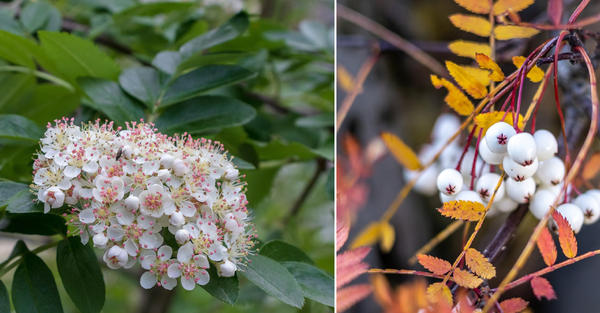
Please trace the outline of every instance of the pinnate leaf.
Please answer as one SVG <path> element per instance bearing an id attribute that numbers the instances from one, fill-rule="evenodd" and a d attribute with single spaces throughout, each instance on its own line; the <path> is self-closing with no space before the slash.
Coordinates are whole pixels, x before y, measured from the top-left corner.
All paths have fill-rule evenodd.
<path id="1" fill-rule="evenodd" d="M 531 281 L 531 287 L 534 294 L 539 301 L 544 297 L 549 300 L 556 299 L 556 295 L 554 290 L 552 286 L 548 280 L 542 277 L 534 277 Z"/>
<path id="2" fill-rule="evenodd" d="M 490 11 L 490 2 L 488 1 L 476 0 L 454 0 L 457 4 L 470 11 L 474 13 L 485 14 L 489 13 Z"/>
<path id="3" fill-rule="evenodd" d="M 434 87 L 438 89 L 444 86 L 448 91 L 448 93 L 444 99 L 445 102 L 456 112 L 460 115 L 464 116 L 468 116 L 473 112 L 474 106 L 467 96 L 458 88 L 452 83 L 444 78 L 440 78 L 435 75 L 431 75 L 431 80 Z"/>
<path id="4" fill-rule="evenodd" d="M 512 12 L 517 12 L 525 9 L 534 3 L 534 0 L 498 0 L 493 7 L 493 11 L 494 15 L 498 15 L 510 10 Z M 481 1 L 484 2 L 486 1 Z"/>
<path id="5" fill-rule="evenodd" d="M 496 39 L 501 40 L 506 40 L 518 38 L 528 38 L 533 36 L 539 33 L 539 30 L 529 27 L 510 25 L 501 25 L 494 28 L 494 34 Z"/>
<path id="6" fill-rule="evenodd" d="M 448 46 L 451 52 L 459 56 L 473 58 L 475 58 L 477 53 L 482 53 L 487 55 L 491 55 L 491 47 L 487 44 L 477 42 L 458 40 L 450 43 Z"/>
<path id="7" fill-rule="evenodd" d="M 534 65 L 527 74 L 527 78 L 531 80 L 531 81 L 535 83 L 539 82 L 543 79 L 544 75 L 544 72 L 536 65 Z M 526 58 L 522 56 L 514 56 L 512 59 L 514 65 L 518 68 L 520 68 L 523 64 L 525 62 Z"/>
<path id="8" fill-rule="evenodd" d="M 557 250 L 553 239 L 548 229 L 544 227 L 541 232 L 536 242 L 539 251 L 542 256 L 544 261 L 546 265 L 551 266 L 555 263 L 557 256 Z"/>
<path id="9" fill-rule="evenodd" d="M 474 289 L 472 288 L 477 288 L 483 281 L 482 279 L 473 274 L 468 271 L 460 269 L 461 268 L 456 268 L 453 273 L 453 278 L 456 283 L 461 286 L 467 288 Z"/>
<path id="10" fill-rule="evenodd" d="M 504 80 L 505 77 L 504 74 L 496 62 L 486 55 L 485 54 L 477 53 L 476 56 L 476 60 L 479 65 L 481 68 L 491 70 L 491 73 L 489 73 L 489 78 L 494 81 L 498 82 Z"/>
<path id="11" fill-rule="evenodd" d="M 369 266 L 369 265 L 363 262 L 363 260 L 370 251 L 370 247 L 363 247 L 347 251 L 338 255 L 336 261 L 336 283 L 337 289 L 348 283 L 352 281 L 353 279 L 366 272 Z"/>
<path id="12" fill-rule="evenodd" d="M 572 229 L 570 225 L 566 219 L 561 214 L 556 211 L 552 212 L 552 216 L 558 227 L 559 238 L 559 242 L 564 255 L 568 258 L 574 258 L 577 254 L 577 242 Z"/>
<path id="13" fill-rule="evenodd" d="M 449 16 L 450 20 L 454 26 L 464 31 L 472 33 L 483 37 L 487 37 L 491 34 L 492 26 L 490 22 L 482 17 L 473 15 L 459 14 L 454 14 Z"/>
<path id="14" fill-rule="evenodd" d="M 423 168 L 415 152 L 398 137 L 395 135 L 388 132 L 381 133 L 381 137 L 384 143 L 389 150 L 399 163 L 400 163 L 405 167 L 410 170 L 417 170 Z"/>
<path id="15" fill-rule="evenodd" d="M 486 279 L 490 279 L 496 276 L 496 272 L 495 268 L 486 257 L 474 248 L 469 248 L 466 252 L 465 258 L 467 266 L 475 273 L 481 277 Z"/>
<path id="16" fill-rule="evenodd" d="M 526 309 L 528 304 L 528 302 L 520 298 L 511 298 L 503 301 L 499 303 L 503 313 L 517 313 L 522 311 Z"/>
<path id="17" fill-rule="evenodd" d="M 476 79 L 470 75 L 460 66 L 450 61 L 446 61 L 446 67 L 451 75 L 461 88 L 467 92 L 471 97 L 478 99 L 483 98 L 487 93 L 487 88 Z"/>
<path id="18" fill-rule="evenodd" d="M 450 290 L 447 285 L 441 282 L 437 282 L 439 283 L 434 283 L 430 285 L 427 289 L 427 293 L 426 293 L 428 300 L 432 303 L 436 303 L 440 301 L 444 301 L 450 305 L 453 303 L 452 296 Z"/>
<path id="19" fill-rule="evenodd" d="M 454 219 L 459 219 L 469 221 L 478 221 L 483 215 L 485 211 L 484 205 L 478 202 L 473 201 L 458 200 L 450 201 L 444 203 L 442 207 L 437 210 L 444 216 L 450 217 Z"/>
<path id="20" fill-rule="evenodd" d="M 443 275 L 447 273 L 451 268 L 451 264 L 447 261 L 442 259 L 427 255 L 423 254 L 419 254 L 417 257 L 419 263 L 428 270 L 433 273 L 439 275 Z"/>

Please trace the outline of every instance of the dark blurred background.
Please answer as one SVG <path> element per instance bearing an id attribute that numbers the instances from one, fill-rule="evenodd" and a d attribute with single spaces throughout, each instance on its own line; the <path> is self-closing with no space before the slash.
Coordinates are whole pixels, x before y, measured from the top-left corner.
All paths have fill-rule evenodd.
<path id="1" fill-rule="evenodd" d="M 355 75 L 364 61 L 372 54 L 372 46 L 377 43 L 381 49 L 381 56 L 366 81 L 362 92 L 357 98 L 339 131 L 339 139 L 351 133 L 364 146 L 378 137 L 380 131 L 389 131 L 399 136 L 417 151 L 424 144 L 428 143 L 433 123 L 440 113 L 450 111 L 444 103 L 445 90 L 436 90 L 430 83 L 430 71 L 405 54 L 358 27 L 338 17 L 337 32 L 337 63 Z M 428 1 L 392 0 L 361 1 L 357 0 L 345 0 L 337 2 L 363 14 L 420 47 L 442 63 L 447 59 L 463 64 L 469 64 L 473 60 L 453 56 L 446 47 L 449 42 L 457 39 L 481 41 L 487 40 L 456 29 L 447 18 L 453 13 L 469 13 L 451 0 Z M 451 222 L 434 210 L 441 205 L 437 196 L 428 197 L 412 192 L 391 221 L 396 229 L 396 241 L 391 253 L 384 254 L 376 246 L 366 260 L 373 268 L 420 268 L 419 264 L 411 266 L 406 262 L 417 250 Z M 530 308 L 537 312 L 599 312 L 600 302 L 597 285 L 600 278 L 600 258 L 591 258 L 547 275 L 559 299 L 550 301 L 535 299 L 528 284 L 508 292 L 505 297 L 519 295 L 530 302 Z M 368 180 L 369 196 L 367 203 L 359 212 L 350 232 L 350 241 L 370 222 L 378 220 L 405 183 L 402 166 L 388 155 L 376 163 Z M 562 88 L 567 88 L 567 93 L 561 92 L 561 100 L 568 116 L 567 129 L 583 128 L 586 133 L 589 122 L 574 89 L 582 89 L 578 82 L 588 76 L 582 65 L 563 62 L 559 68 Z M 526 55 L 544 40 L 555 34 L 546 32 L 530 40 L 516 40 L 499 42 L 497 46 L 497 60 L 506 74 L 515 70 L 510 60 L 514 55 Z M 498 277 L 502 278 L 514 263 L 537 222 L 528 212 L 514 237 L 497 263 Z M 560 126 L 552 94 L 553 90 L 549 84 L 539 110 L 536 129 L 546 128 L 558 135 Z M 600 248 L 600 223 L 585 226 L 577 236 L 579 244 L 579 254 Z M 475 249 L 484 249 L 508 215 L 501 214 L 486 220 L 474 244 Z M 462 235 L 462 228 L 429 254 L 453 261 L 459 253 Z M 534 5 L 519 13 L 522 20 L 548 23 L 546 12 L 547 1 L 538 0 Z M 372 296 L 352 307 L 348 312 L 372 312 L 381 310 Z M 538 252 L 534 251 L 525 267 L 517 277 L 545 267 Z M 599 1 L 592 1 L 580 18 L 598 14 L 600 7 Z M 537 86 L 528 82 L 524 91 L 524 103 L 529 104 Z M 415 277 L 388 275 L 388 279 L 394 284 L 406 282 Z M 579 1 L 566 0 L 564 22 Z M 338 87 L 338 107 L 346 95 L 343 89 Z M 496 278 L 489 282 L 493 288 L 498 285 L 500 279 Z M 338 140 L 338 153 L 342 153 L 342 140 Z M 596 44 L 590 44 L 587 51 L 593 53 Z M 585 29 L 596 31 L 600 30 L 596 25 Z M 359 279 L 366 283 L 369 278 L 364 275 Z M 579 138 L 571 143 L 578 147 Z M 565 258 L 559 253 L 558 263 Z"/>

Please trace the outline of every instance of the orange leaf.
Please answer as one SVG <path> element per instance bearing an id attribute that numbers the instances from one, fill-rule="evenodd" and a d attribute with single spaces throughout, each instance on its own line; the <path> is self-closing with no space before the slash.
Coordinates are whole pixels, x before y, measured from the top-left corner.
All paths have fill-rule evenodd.
<path id="1" fill-rule="evenodd" d="M 463 68 L 456 64 L 450 61 L 446 61 L 446 67 L 451 75 L 461 88 L 467 92 L 471 97 L 478 99 L 483 98 L 487 93 L 487 88 L 482 84 L 466 72 Z"/>
<path id="2" fill-rule="evenodd" d="M 543 258 L 546 265 L 551 266 L 555 263 L 557 256 L 557 250 L 553 239 L 548 229 L 544 227 L 541 232 L 537 240 L 537 246 L 539 251 Z"/>
<path id="3" fill-rule="evenodd" d="M 539 30 L 529 27 L 510 25 L 500 25 L 494 28 L 494 35 L 496 39 L 501 40 L 506 40 L 518 38 L 528 38 L 533 36 L 539 33 Z"/>
<path id="4" fill-rule="evenodd" d="M 381 133 L 381 137 L 387 147 L 396 159 L 397 161 L 410 170 L 418 170 L 422 168 L 422 166 L 415 152 L 398 137 L 393 134 L 386 132 Z"/>
<path id="5" fill-rule="evenodd" d="M 466 252 L 465 258 L 466 260 L 466 265 L 476 274 L 485 279 L 490 279 L 496 276 L 496 272 L 495 268 L 485 256 L 475 249 L 469 248 Z"/>
<path id="6" fill-rule="evenodd" d="M 452 295 L 449 289 L 445 283 L 437 282 L 439 283 L 434 283 L 430 285 L 427 289 L 427 296 L 428 300 L 432 303 L 436 303 L 442 300 L 451 305 L 453 302 Z"/>
<path id="7" fill-rule="evenodd" d="M 499 121 L 503 121 L 511 125 L 513 124 L 513 120 L 514 116 L 512 112 L 509 112 L 505 117 L 505 111 L 495 111 L 493 112 L 481 113 L 474 117 L 474 122 L 477 127 L 483 128 L 483 134 L 484 136 L 488 128 Z M 523 120 L 523 116 L 519 113 L 518 120 L 518 124 L 519 128 L 523 129 L 524 125 Z"/>
<path id="8" fill-rule="evenodd" d="M 417 255 L 418 261 L 421 265 L 431 272 L 438 275 L 442 275 L 448 272 L 452 268 L 451 264 L 448 261 L 428 255 L 420 254 Z"/>
<path id="9" fill-rule="evenodd" d="M 542 277 L 534 277 L 531 281 L 531 287 L 536 298 L 540 300 L 544 297 L 549 300 L 556 299 L 556 295 L 554 290 L 552 286 L 548 280 Z"/>
<path id="10" fill-rule="evenodd" d="M 351 92 L 354 88 L 355 84 L 355 81 L 353 77 L 344 66 L 338 65 L 337 70 L 337 80 L 341 88 L 347 92 Z"/>
<path id="11" fill-rule="evenodd" d="M 597 175 L 600 170 L 600 153 L 596 153 L 591 156 L 585 165 L 583 170 L 582 173 L 583 178 L 587 180 L 591 179 Z"/>
<path id="12" fill-rule="evenodd" d="M 395 241 L 395 231 L 393 227 L 390 223 L 386 222 L 382 222 L 380 225 L 381 238 L 380 239 L 380 244 L 382 251 L 386 253 L 390 251 L 392 248 Z"/>
<path id="13" fill-rule="evenodd" d="M 517 313 L 522 311 L 526 309 L 528 304 L 528 302 L 520 298 L 510 298 L 499 303 L 503 313 Z"/>
<path id="14" fill-rule="evenodd" d="M 456 268 L 454 271 L 453 276 L 453 280 L 459 285 L 463 287 L 471 289 L 476 288 L 483 282 L 483 280 L 475 275 L 474 275 L 468 271 L 460 269 L 461 268 Z"/>
<path id="15" fill-rule="evenodd" d="M 568 258 L 574 258 L 577 254 L 577 242 L 572 229 L 570 225 L 566 219 L 559 212 L 555 211 L 551 214 L 558 227 L 559 237 L 559 242 L 564 255 Z"/>
<path id="16" fill-rule="evenodd" d="M 484 69 L 487 69 L 493 71 L 489 74 L 489 78 L 494 81 L 498 82 L 504 80 L 505 77 L 504 74 L 496 62 L 494 62 L 491 58 L 484 54 L 478 53 L 476 55 L 476 60 L 480 67 Z"/>
<path id="17" fill-rule="evenodd" d="M 437 210 L 444 216 L 450 217 L 456 219 L 460 219 L 470 221 L 478 221 L 483 215 L 485 211 L 485 207 L 481 203 L 472 201 L 458 200 L 444 202 L 442 207 Z"/>
<path id="18" fill-rule="evenodd" d="M 371 285 L 373 286 L 373 290 L 376 301 L 382 306 L 388 306 L 393 305 L 394 299 L 393 301 L 393 296 L 392 291 L 386 277 L 380 273 L 375 275 L 371 275 L 370 278 Z"/>
<path id="19" fill-rule="evenodd" d="M 503 13 L 509 10 L 513 12 L 517 12 L 523 10 L 533 4 L 535 0 L 499 0 L 494 4 L 493 9 L 494 15 L 498 15 Z"/>
<path id="20" fill-rule="evenodd" d="M 454 0 L 457 4 L 470 11 L 474 13 L 484 14 L 488 14 L 490 11 L 490 2 L 488 1 L 476 0 Z"/>
<path id="21" fill-rule="evenodd" d="M 482 53 L 487 55 L 491 55 L 491 47 L 487 44 L 477 42 L 458 40 L 450 43 L 448 46 L 452 53 L 456 54 L 456 55 L 465 57 L 474 58 L 476 57 L 476 53 Z"/>
<path id="22" fill-rule="evenodd" d="M 458 88 L 452 83 L 444 78 L 439 78 L 435 75 L 431 75 L 431 80 L 433 85 L 438 89 L 444 86 L 448 91 L 448 93 L 444 100 L 448 105 L 450 107 L 460 115 L 467 116 L 471 114 L 474 110 L 474 106 L 467 96 Z"/>
<path id="23" fill-rule="evenodd" d="M 536 65 L 534 65 L 527 74 L 527 78 L 529 78 L 532 82 L 536 83 L 541 81 L 542 80 L 544 76 L 544 72 Z M 514 56 L 512 59 L 514 65 L 518 68 L 520 68 L 523 64 L 525 62 L 526 58 L 522 56 Z"/>
<path id="24" fill-rule="evenodd" d="M 479 16 L 472 15 L 458 14 L 454 14 L 449 16 L 450 20 L 454 26 L 464 31 L 468 32 L 484 37 L 490 36 L 492 27 L 491 23 L 486 19 Z"/>

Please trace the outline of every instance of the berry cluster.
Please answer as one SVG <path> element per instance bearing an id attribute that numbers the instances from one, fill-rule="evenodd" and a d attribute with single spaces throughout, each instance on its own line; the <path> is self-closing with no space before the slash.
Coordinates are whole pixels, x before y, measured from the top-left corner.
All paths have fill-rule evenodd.
<path id="1" fill-rule="evenodd" d="M 488 128 L 484 136 L 479 140 L 477 149 L 468 146 L 463 150 L 455 143 L 450 144 L 440 156 L 438 162 L 427 169 L 415 184 L 415 190 L 430 196 L 438 191 L 442 202 L 457 200 L 475 201 L 487 205 L 501 176 L 494 171 L 496 167 L 505 172 L 507 179 L 500 184 L 488 214 L 493 215 L 499 212 L 509 212 L 515 210 L 519 204 L 529 203 L 529 209 L 536 218 L 540 219 L 548 212 L 563 188 L 565 173 L 565 166 L 562 160 L 555 156 L 558 149 L 557 141 L 553 134 L 546 130 L 537 130 L 533 135 L 526 132 L 517 132 L 514 127 L 504 122 L 498 122 Z M 572 202 L 565 201 L 568 197 L 563 198 L 565 203 L 559 205 L 556 209 L 569 223 L 575 232 L 579 232 L 583 224 L 592 224 L 600 218 L 600 190 L 591 190 L 577 196 Z M 433 143 L 424 147 L 419 155 L 421 160 L 430 159 L 433 155 L 459 127 L 460 122 L 456 116 L 444 114 L 436 121 L 433 131 Z M 412 178 L 415 173 L 409 172 L 407 178 Z M 567 186 L 567 196 L 571 191 L 571 186 Z"/>
<path id="2" fill-rule="evenodd" d="M 127 123 L 126 128 L 113 129 L 113 122 L 97 122 L 77 126 L 71 120 L 64 118 L 54 125 L 48 124 L 33 170 L 33 187 L 46 212 L 56 208 L 66 216 L 70 234 L 76 231 L 85 245 L 91 236 L 94 246 L 105 250 L 103 258 L 109 268 L 131 267 L 137 262 L 147 271 L 141 276 L 140 283 L 143 288 L 152 288 L 155 284 L 170 290 L 176 286 L 178 277 L 184 289 L 191 290 L 196 284 L 205 285 L 210 279 L 207 270 L 212 263 L 220 276 L 229 277 L 243 264 L 254 243 L 255 234 L 246 209 L 245 184 L 240 181 L 239 173 L 221 144 L 207 139 L 194 139 L 189 135 L 170 137 L 160 133 L 150 123 Z M 173 237 L 177 243 L 165 244 L 165 236 Z M 65 203 L 69 209 L 60 209 Z M 178 250 L 175 258 L 173 248 Z"/>

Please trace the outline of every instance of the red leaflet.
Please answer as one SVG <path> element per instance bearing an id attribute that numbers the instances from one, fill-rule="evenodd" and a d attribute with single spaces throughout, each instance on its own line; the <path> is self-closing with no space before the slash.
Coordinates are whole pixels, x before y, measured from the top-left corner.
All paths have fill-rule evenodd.
<path id="1" fill-rule="evenodd" d="M 547 13 L 550 19 L 553 23 L 554 25 L 558 25 L 560 24 L 563 12 L 563 0 L 549 0 L 548 2 Z"/>
<path id="2" fill-rule="evenodd" d="M 542 297 L 544 297 L 549 300 L 556 299 L 556 295 L 553 289 L 553 288 L 548 280 L 542 277 L 536 277 L 531 280 L 531 286 L 534 294 L 537 298 L 540 301 Z"/>
<path id="3" fill-rule="evenodd" d="M 554 264 L 556 260 L 557 256 L 557 250 L 555 244 L 551 235 L 548 229 L 544 227 L 541 232 L 537 240 L 537 246 L 539 251 L 543 258 L 546 265 L 550 266 Z"/>
<path id="4" fill-rule="evenodd" d="M 371 285 L 367 284 L 359 284 L 350 286 L 337 290 L 336 304 L 336 308 L 338 312 L 342 312 L 346 310 L 356 303 L 367 297 L 371 293 L 372 289 Z"/>
<path id="5" fill-rule="evenodd" d="M 499 303 L 503 313 L 517 313 L 522 311 L 526 309 L 528 304 L 528 302 L 520 298 L 510 298 Z"/>

